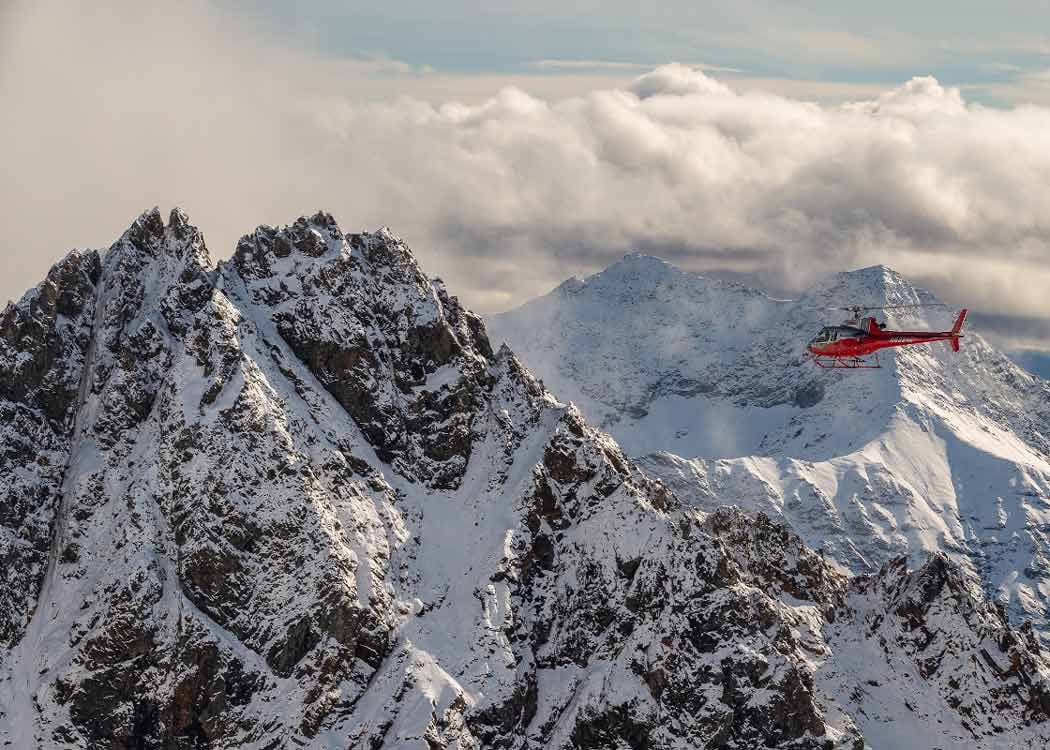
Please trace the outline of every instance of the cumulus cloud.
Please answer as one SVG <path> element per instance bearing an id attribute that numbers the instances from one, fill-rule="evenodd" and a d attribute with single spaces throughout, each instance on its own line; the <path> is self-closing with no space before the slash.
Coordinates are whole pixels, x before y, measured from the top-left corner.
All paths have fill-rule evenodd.
<path id="1" fill-rule="evenodd" d="M 642 99 L 658 95 L 684 96 L 693 95 L 726 95 L 731 93 L 729 87 L 709 77 L 700 70 L 678 63 L 670 63 L 638 77 L 628 89 Z"/>
<path id="2" fill-rule="evenodd" d="M 917 76 L 895 89 L 880 94 L 875 100 L 847 103 L 843 108 L 849 111 L 913 120 L 921 119 L 938 113 L 956 115 L 965 113 L 966 106 L 958 88 L 945 88 L 932 76 Z"/>
<path id="3" fill-rule="evenodd" d="M 380 58 L 342 61 L 316 58 L 203 5 L 130 5 L 117 11 L 74 11 L 45 3 L 24 4 L 2 54 L 0 98 L 18 105 L 0 124 L 0 135 L 14 154 L 0 176 L 0 220 L 5 228 L 6 293 L 12 296 L 41 275 L 45 265 L 74 244 L 105 244 L 144 206 L 180 203 L 204 230 L 215 255 L 222 256 L 257 222 L 278 223 L 324 206 L 350 230 L 389 225 L 414 246 L 428 268 L 481 310 L 502 309 L 553 286 L 570 274 L 597 270 L 629 250 L 650 251 L 688 268 L 757 275 L 782 287 L 800 287 L 831 271 L 883 261 L 927 283 L 950 300 L 1001 314 L 1050 315 L 1050 275 L 1045 268 L 1050 232 L 1050 109 L 1030 105 L 1002 111 L 967 102 L 959 90 L 922 76 L 865 101 L 828 105 L 768 94 L 745 93 L 687 65 L 665 65 L 620 85 L 573 96 L 540 97 L 509 86 L 484 98 L 448 96 L 442 101 L 417 93 L 450 80 Z"/>
<path id="4" fill-rule="evenodd" d="M 547 102 L 509 89 L 480 104 L 427 106 L 404 102 L 349 107 L 334 131 L 344 133 L 346 163 L 368 164 L 368 174 L 382 173 L 388 189 L 404 194 L 403 175 L 414 176 L 404 224 L 459 257 L 471 256 L 472 287 L 505 291 L 508 301 L 520 297 L 518 279 L 502 276 L 502 269 L 528 265 L 523 281 L 533 287 L 552 284 L 569 271 L 595 269 L 629 249 L 650 250 L 688 267 L 758 273 L 788 286 L 801 286 L 832 270 L 885 261 L 927 282 L 951 299 L 1006 311 L 1050 314 L 1042 292 L 1049 279 L 1042 265 L 1050 238 L 1050 200 L 1042 187 L 1050 173 L 1050 110 L 1032 107 L 998 111 L 966 103 L 957 89 L 944 87 L 932 78 L 917 78 L 870 101 L 828 107 L 771 95 L 742 94 L 696 70 L 671 64 L 643 75 L 627 88 Z M 356 142 L 365 132 L 371 144 L 366 156 Z"/>

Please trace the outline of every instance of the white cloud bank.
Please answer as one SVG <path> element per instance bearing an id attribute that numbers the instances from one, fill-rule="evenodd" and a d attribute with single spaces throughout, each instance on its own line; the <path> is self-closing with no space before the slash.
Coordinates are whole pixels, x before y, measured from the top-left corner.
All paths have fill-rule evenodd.
<path id="1" fill-rule="evenodd" d="M 1050 240 L 1050 109 L 1024 107 L 1006 111 L 966 104 L 957 89 L 942 87 L 932 78 L 917 78 L 870 101 L 827 107 L 770 95 L 736 93 L 728 86 L 686 66 L 667 65 L 640 77 L 628 88 L 550 102 L 508 88 L 481 105 L 425 105 L 410 101 L 361 106 L 321 104 L 312 114 L 332 141 L 336 162 L 368 175 L 376 202 L 393 207 L 390 223 L 403 222 L 418 239 L 476 260 L 460 271 L 477 277 L 470 286 L 520 296 L 515 279 L 501 277 L 502 268 L 520 269 L 534 287 L 552 283 L 570 270 L 599 268 L 628 249 L 645 248 L 689 267 L 758 272 L 788 286 L 807 283 L 824 272 L 882 261 L 930 281 L 957 300 L 1000 312 L 1050 314 L 1045 266 Z"/>
<path id="2" fill-rule="evenodd" d="M 825 106 L 770 94 L 744 93 L 684 65 L 665 65 L 621 87 L 561 98 L 542 98 L 508 87 L 481 101 L 468 76 L 459 81 L 383 61 L 334 62 L 303 54 L 203 5 L 94 6 L 89 13 L 38 3 L 17 6 L 0 54 L 0 100 L 15 107 L 0 122 L 0 137 L 9 156 L 0 175 L 0 223 L 4 228 L 2 292 L 12 297 L 41 276 L 45 266 L 74 244 L 104 244 L 146 206 L 180 203 L 204 230 L 215 256 L 222 256 L 257 222 L 279 223 L 324 206 L 349 230 L 389 224 L 415 247 L 427 266 L 480 310 L 501 309 L 549 288 L 569 274 L 597 270 L 631 249 L 649 250 L 688 268 L 757 273 L 783 287 L 805 284 L 826 272 L 883 261 L 923 280 L 951 300 L 999 314 L 1050 316 L 1050 109 L 1030 105 L 1001 111 L 967 103 L 958 90 L 920 76 L 869 101 Z M 427 86 L 458 87 L 475 103 L 432 103 Z"/>

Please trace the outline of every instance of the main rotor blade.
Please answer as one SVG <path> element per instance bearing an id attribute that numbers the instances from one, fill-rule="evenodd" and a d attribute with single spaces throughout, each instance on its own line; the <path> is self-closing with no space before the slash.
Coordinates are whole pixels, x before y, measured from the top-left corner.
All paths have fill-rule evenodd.
<path id="1" fill-rule="evenodd" d="M 925 307 L 948 307 L 948 305 L 944 303 L 919 303 L 915 304 L 895 305 L 876 307 L 869 307 L 864 309 L 901 309 Z"/>

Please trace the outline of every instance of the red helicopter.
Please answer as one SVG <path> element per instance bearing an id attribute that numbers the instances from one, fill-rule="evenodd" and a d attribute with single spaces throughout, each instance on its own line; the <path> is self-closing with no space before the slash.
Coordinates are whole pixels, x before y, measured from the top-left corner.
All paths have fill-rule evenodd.
<path id="1" fill-rule="evenodd" d="M 862 312 L 932 306 L 936 305 L 899 305 L 895 306 L 875 307 L 852 306 L 841 308 L 851 313 L 851 319 L 841 325 L 824 327 L 806 346 L 817 365 L 826 369 L 874 369 L 880 367 L 878 351 L 885 348 L 929 343 L 939 341 L 948 341 L 953 351 L 958 352 L 962 326 L 967 313 L 966 308 L 960 311 L 951 330 L 942 332 L 924 331 L 896 331 L 886 330 L 886 324 L 877 322 L 875 317 L 861 317 Z"/>

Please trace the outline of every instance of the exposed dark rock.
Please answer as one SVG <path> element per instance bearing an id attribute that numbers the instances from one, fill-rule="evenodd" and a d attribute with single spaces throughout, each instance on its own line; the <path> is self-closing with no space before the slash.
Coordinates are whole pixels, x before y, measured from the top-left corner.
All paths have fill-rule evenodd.
<path id="1" fill-rule="evenodd" d="M 813 407 L 822 401 L 825 395 L 825 387 L 822 382 L 816 381 L 799 387 L 795 390 L 794 401 L 794 405 L 804 409 Z"/>

